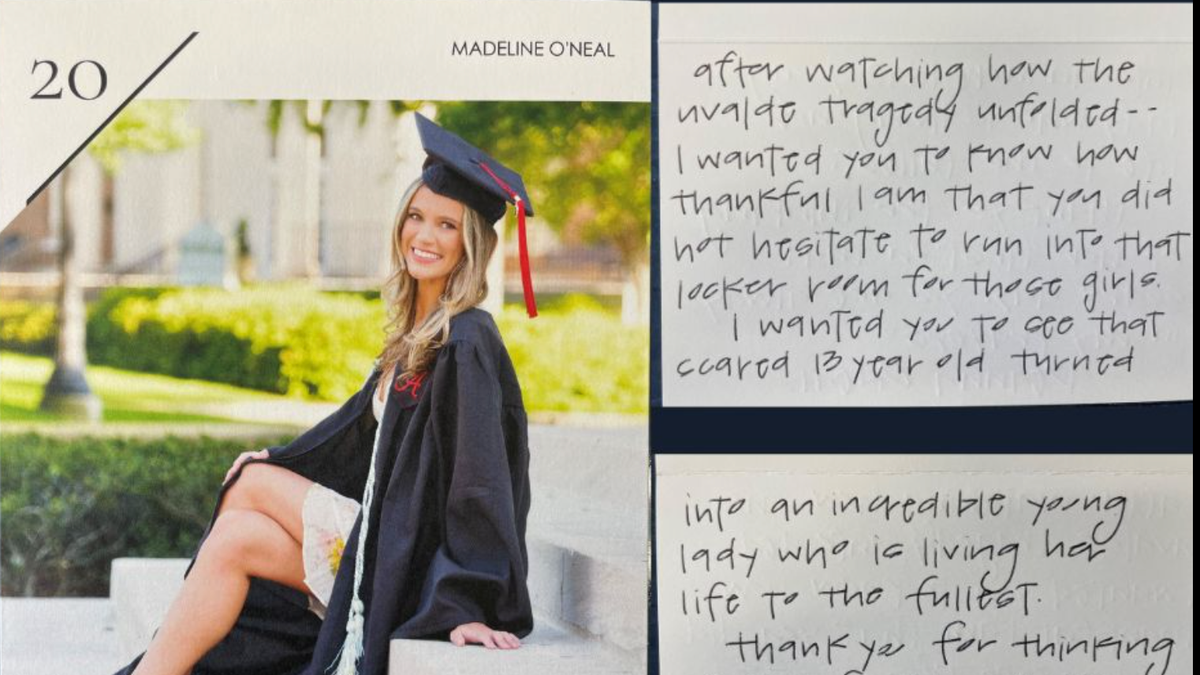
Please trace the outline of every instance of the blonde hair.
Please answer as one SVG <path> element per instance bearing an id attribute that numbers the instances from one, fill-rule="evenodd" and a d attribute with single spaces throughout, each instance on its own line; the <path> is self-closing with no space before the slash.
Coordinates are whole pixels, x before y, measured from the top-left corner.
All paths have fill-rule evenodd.
<path id="1" fill-rule="evenodd" d="M 404 191 L 392 230 L 392 253 L 393 271 L 384 283 L 382 294 L 388 309 L 389 322 L 384 347 L 380 357 L 382 373 L 395 366 L 400 378 L 410 378 L 429 369 L 437 350 L 448 340 L 451 317 L 478 305 L 488 294 L 487 267 L 499 239 L 491 224 L 475 210 L 463 204 L 463 230 L 464 256 L 451 272 L 438 303 L 419 325 L 414 325 L 416 318 L 417 282 L 408 272 L 400 240 L 403 226 L 407 219 L 412 199 L 424 183 L 419 177 Z"/>

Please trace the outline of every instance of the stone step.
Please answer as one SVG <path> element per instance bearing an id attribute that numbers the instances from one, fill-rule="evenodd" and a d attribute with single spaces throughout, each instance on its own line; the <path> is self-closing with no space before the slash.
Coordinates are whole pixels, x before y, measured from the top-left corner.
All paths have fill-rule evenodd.
<path id="1" fill-rule="evenodd" d="M 530 587 L 537 627 L 529 643 L 530 653 L 545 653 L 549 663 L 568 665 L 574 659 L 597 664 L 598 670 L 578 671 L 584 673 L 606 673 L 645 672 L 639 666 L 646 643 L 646 589 L 644 561 L 629 556 L 629 543 L 605 538 L 577 539 L 571 542 L 548 542 L 532 539 L 528 542 L 531 562 Z M 111 580 L 115 651 L 121 663 L 126 662 L 144 650 L 181 586 L 188 559 L 114 559 Z M 454 649 L 452 645 L 422 641 L 404 641 L 419 643 L 413 647 L 423 663 L 436 663 L 450 653 L 437 647 Z M 572 670 L 526 670 L 528 656 L 517 659 L 523 665 L 510 672 L 576 672 Z M 467 663 L 475 663 L 472 650 L 463 650 Z M 462 672 L 492 673 L 469 669 Z"/>
<path id="2" fill-rule="evenodd" d="M 476 646 L 460 648 L 446 642 L 414 640 L 393 640 L 390 652 L 390 672 L 408 675 L 556 675 L 567 673 L 574 675 L 644 675 L 646 668 L 642 658 L 612 648 L 600 641 L 586 638 L 541 621 L 518 650 L 490 650 Z"/>
<path id="3" fill-rule="evenodd" d="M 100 675 L 113 672 L 127 663 L 119 655 L 113 630 L 114 614 L 112 605 L 108 598 L 4 598 L 0 603 L 2 622 L 0 629 L 0 671 L 5 675 L 74 675 L 87 674 Z"/>
<path id="4" fill-rule="evenodd" d="M 647 641 L 647 569 L 645 540 L 578 535 L 568 536 L 560 534 L 551 539 L 531 538 L 527 541 L 530 556 L 529 589 L 535 614 L 587 636 L 631 653 L 643 652 Z"/>
<path id="5" fill-rule="evenodd" d="M 535 613 L 621 649 L 642 653 L 646 644 L 648 493 L 648 439 L 645 425 L 633 427 L 597 429 L 532 426 L 530 430 L 532 503 L 527 536 L 530 559 L 529 585 Z"/>
<path id="6" fill-rule="evenodd" d="M 112 561 L 110 580 L 110 594 L 115 620 L 115 634 L 117 641 L 118 653 L 128 662 L 145 650 L 182 586 L 189 559 L 185 558 L 119 558 Z"/>
<path id="7" fill-rule="evenodd" d="M 5 675 L 69 675 L 110 673 L 125 665 L 143 646 L 137 645 L 132 653 L 121 653 L 113 630 L 114 610 L 110 600 L 103 598 L 5 598 L 0 603 L 3 625 L 0 631 L 0 671 Z M 409 675 L 433 674 L 462 675 L 506 675 L 510 673 L 600 675 L 642 675 L 646 670 L 640 658 L 555 626 L 539 616 L 536 630 L 523 641 L 522 648 L 514 651 L 494 651 L 476 647 L 458 648 L 442 641 L 394 640 L 391 649 L 392 671 Z"/>

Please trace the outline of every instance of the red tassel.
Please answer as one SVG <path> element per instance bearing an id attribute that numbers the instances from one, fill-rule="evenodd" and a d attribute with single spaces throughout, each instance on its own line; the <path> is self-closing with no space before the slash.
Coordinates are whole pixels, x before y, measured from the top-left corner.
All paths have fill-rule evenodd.
<path id="1" fill-rule="evenodd" d="M 524 298 L 529 318 L 534 318 L 538 315 L 536 305 L 536 301 L 532 284 L 531 271 L 526 236 L 526 222 L 524 202 L 517 193 L 500 178 L 486 164 L 479 162 L 480 167 L 515 201 L 517 211 L 518 227 L 519 253 Z"/>
<path id="2" fill-rule="evenodd" d="M 537 314 L 536 302 L 532 285 L 531 272 L 526 237 L 526 222 L 524 202 L 519 197 L 514 195 L 516 200 L 518 225 L 519 253 L 524 297 L 529 318 L 535 318 Z"/>

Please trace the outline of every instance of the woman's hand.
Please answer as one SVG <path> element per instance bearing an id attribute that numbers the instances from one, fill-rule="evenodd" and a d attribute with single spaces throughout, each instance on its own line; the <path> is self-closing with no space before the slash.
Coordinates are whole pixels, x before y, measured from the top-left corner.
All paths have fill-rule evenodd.
<path id="1" fill-rule="evenodd" d="M 484 624 L 476 621 L 458 626 L 450 633 L 449 638 L 453 644 L 460 647 L 470 644 L 480 644 L 489 649 L 516 649 L 520 647 L 520 639 L 511 633 L 493 630 Z"/>
<path id="2" fill-rule="evenodd" d="M 267 449 L 262 449 L 258 451 L 249 451 L 241 453 L 235 460 L 233 464 L 226 474 L 223 483 L 227 483 L 230 479 L 241 467 L 245 462 L 251 459 L 264 459 L 268 458 L 269 454 Z"/>

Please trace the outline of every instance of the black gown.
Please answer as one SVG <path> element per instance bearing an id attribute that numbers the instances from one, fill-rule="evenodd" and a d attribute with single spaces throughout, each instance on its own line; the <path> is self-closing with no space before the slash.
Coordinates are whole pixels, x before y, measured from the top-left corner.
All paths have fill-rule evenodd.
<path id="1" fill-rule="evenodd" d="M 395 383 L 383 416 L 361 594 L 365 607 L 364 645 L 358 672 L 362 675 L 386 675 L 391 638 L 445 639 L 456 626 L 475 621 L 525 637 L 533 627 L 526 579 L 528 560 L 524 537 L 529 504 L 527 421 L 515 372 L 491 315 L 474 308 L 452 318 L 449 341 L 439 349 L 434 365 L 421 380 Z M 353 581 L 361 515 L 348 539 L 323 622 L 309 610 L 307 594 L 263 579 L 252 579 L 247 601 L 232 632 L 197 663 L 192 675 L 322 675 L 334 664 L 343 643 Z M 281 466 L 361 502 L 376 428 L 371 402 L 381 373 L 376 368 L 361 388 L 341 408 L 287 445 L 270 449 L 269 463 Z M 131 674 L 139 658 L 116 675 Z M 236 479 L 236 475 L 222 489 L 217 503 Z"/>

